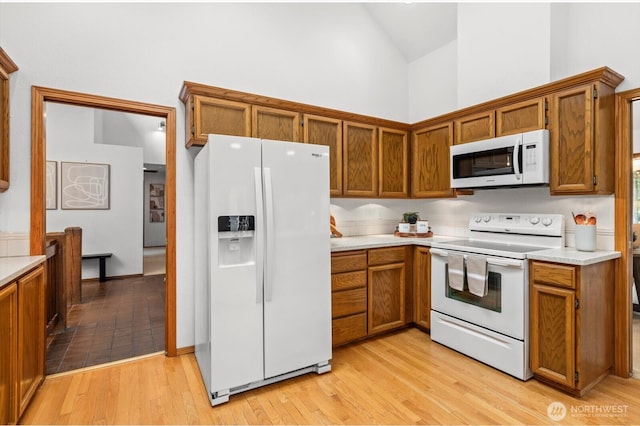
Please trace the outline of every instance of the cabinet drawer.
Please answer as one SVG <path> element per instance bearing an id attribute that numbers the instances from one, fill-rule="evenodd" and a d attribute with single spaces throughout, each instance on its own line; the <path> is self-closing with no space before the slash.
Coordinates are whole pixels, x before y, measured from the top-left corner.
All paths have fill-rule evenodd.
<path id="1" fill-rule="evenodd" d="M 367 311 L 367 291 L 365 287 L 355 289 L 336 292 L 332 293 L 332 318 L 335 318 Z"/>
<path id="2" fill-rule="evenodd" d="M 336 274 L 332 274 L 331 283 L 332 281 L 332 291 L 337 291 L 350 289 L 360 287 L 366 286 L 367 280 L 367 273 L 365 269 L 361 271 L 356 271 Z"/>
<path id="3" fill-rule="evenodd" d="M 349 252 L 349 254 L 333 254 L 331 260 L 331 272 L 334 273 L 346 272 L 360 270 L 365 270 L 367 266 L 367 257 L 365 251 L 359 251 L 357 252 Z"/>
<path id="4" fill-rule="evenodd" d="M 530 268 L 531 283 L 553 285 L 568 288 L 575 289 L 577 280 L 577 267 L 570 265 L 551 264 L 534 261 L 531 261 Z"/>
<path id="5" fill-rule="evenodd" d="M 367 334 L 367 316 L 365 312 L 360 314 L 354 315 L 332 320 L 332 343 L 334 346 L 353 341 L 366 336 Z"/>
<path id="6" fill-rule="evenodd" d="M 377 265 L 393 263 L 404 262 L 405 258 L 405 247 L 397 247 L 391 248 L 377 249 L 369 250 L 369 256 L 368 265 Z"/>

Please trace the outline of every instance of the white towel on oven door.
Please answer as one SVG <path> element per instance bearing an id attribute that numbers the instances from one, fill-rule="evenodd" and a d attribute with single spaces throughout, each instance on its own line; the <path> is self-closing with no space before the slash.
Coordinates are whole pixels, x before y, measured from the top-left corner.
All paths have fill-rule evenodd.
<path id="1" fill-rule="evenodd" d="M 486 296 L 488 293 L 488 276 L 487 261 L 485 257 L 468 255 L 466 264 L 467 268 L 467 279 L 469 292 L 477 296 L 482 297 Z"/>
<path id="2" fill-rule="evenodd" d="M 449 287 L 455 290 L 460 291 L 464 291 L 464 255 L 448 253 L 447 257 L 448 269 L 448 273 Z"/>

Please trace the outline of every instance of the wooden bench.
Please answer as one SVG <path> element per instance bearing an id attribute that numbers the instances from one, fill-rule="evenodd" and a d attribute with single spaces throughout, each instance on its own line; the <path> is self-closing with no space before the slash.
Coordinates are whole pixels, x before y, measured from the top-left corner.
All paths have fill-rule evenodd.
<path id="1" fill-rule="evenodd" d="M 96 254 L 92 254 L 82 255 L 82 260 L 91 259 L 99 259 L 99 281 L 102 282 L 106 281 L 106 259 L 112 257 L 112 253 L 100 253 Z"/>

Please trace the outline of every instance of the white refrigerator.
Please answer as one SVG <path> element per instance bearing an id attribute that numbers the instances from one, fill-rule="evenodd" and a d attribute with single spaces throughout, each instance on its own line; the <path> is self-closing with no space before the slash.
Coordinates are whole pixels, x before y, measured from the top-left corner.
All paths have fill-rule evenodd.
<path id="1" fill-rule="evenodd" d="M 329 163 L 328 148 L 324 146 L 221 135 L 209 135 L 208 142 L 196 156 L 194 165 L 195 209 L 195 354 L 212 406 L 226 402 L 233 394 L 310 372 L 323 373 L 331 370 L 331 313 Z"/>

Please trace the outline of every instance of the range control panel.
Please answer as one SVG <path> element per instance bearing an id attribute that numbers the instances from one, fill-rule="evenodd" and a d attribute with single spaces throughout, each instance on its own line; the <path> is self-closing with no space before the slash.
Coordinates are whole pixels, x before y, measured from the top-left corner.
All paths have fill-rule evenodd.
<path id="1" fill-rule="evenodd" d="M 559 236 L 564 236 L 564 216 L 560 214 L 500 213 L 475 213 L 470 216 L 469 223 L 469 229 L 472 231 L 482 231 L 521 234 Z"/>

